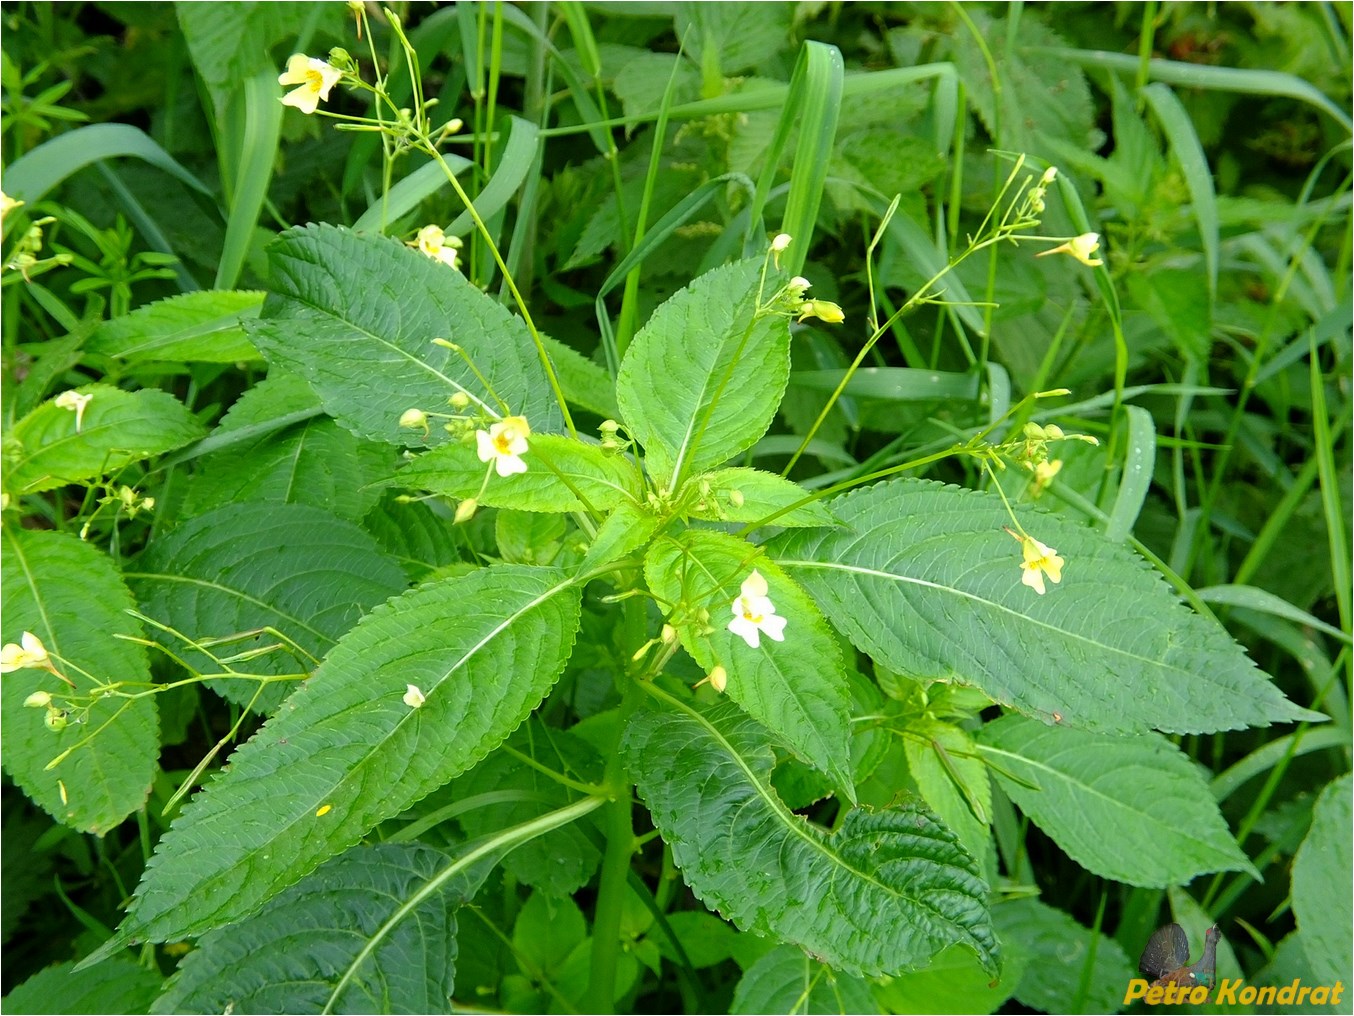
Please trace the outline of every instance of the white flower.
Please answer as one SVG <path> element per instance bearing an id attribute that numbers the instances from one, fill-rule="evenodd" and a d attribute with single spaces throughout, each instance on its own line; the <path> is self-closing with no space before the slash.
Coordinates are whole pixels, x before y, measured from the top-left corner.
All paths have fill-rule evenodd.
<path id="1" fill-rule="evenodd" d="M 728 625 L 728 630 L 743 638 L 751 648 L 760 648 L 760 636 L 762 632 L 775 641 L 783 641 L 786 618 L 776 615 L 774 605 L 767 595 L 768 587 L 766 580 L 755 569 L 741 585 L 740 594 L 731 605 L 733 618 Z"/>
<path id="2" fill-rule="evenodd" d="M 507 417 L 491 426 L 488 431 L 480 430 L 476 432 L 479 459 L 483 462 L 494 462 L 498 475 L 502 477 L 525 472 L 528 466 L 520 458 L 528 449 L 527 439 L 530 429 L 525 418 L 520 416 Z"/>
<path id="3" fill-rule="evenodd" d="M 88 404 L 93 398 L 93 394 L 83 394 L 74 390 L 69 390 L 57 396 L 54 401 L 56 406 L 63 409 L 74 411 L 75 415 L 77 434 L 81 429 L 83 415 Z"/>
<path id="4" fill-rule="evenodd" d="M 49 655 L 42 641 L 33 633 L 26 631 L 21 634 L 21 644 L 9 643 L 0 648 L 0 673 L 7 673 L 27 668 L 50 669 Z"/>
<path id="5" fill-rule="evenodd" d="M 286 71 L 277 78 L 280 85 L 299 85 L 281 99 L 282 103 L 296 108 L 306 114 L 314 114 L 320 100 L 327 101 L 331 90 L 342 78 L 342 72 L 324 61 L 308 57 L 303 54 L 294 54 L 289 58 Z"/>
<path id="6" fill-rule="evenodd" d="M 407 690 L 401 700 L 411 708 L 416 709 L 422 706 L 426 700 L 425 696 L 417 686 L 413 684 L 407 684 Z"/>

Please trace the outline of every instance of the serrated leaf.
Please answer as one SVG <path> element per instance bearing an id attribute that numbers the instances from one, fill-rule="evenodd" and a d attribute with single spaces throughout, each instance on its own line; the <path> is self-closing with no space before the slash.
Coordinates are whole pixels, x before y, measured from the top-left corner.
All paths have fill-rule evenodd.
<path id="1" fill-rule="evenodd" d="M 394 482 L 412 489 L 427 491 L 459 499 L 475 497 L 483 506 L 545 512 L 604 511 L 639 495 L 640 478 L 632 463 L 623 456 L 574 439 L 556 435 L 532 435 L 528 451 L 522 456 L 527 471 L 507 476 L 490 475 L 486 487 L 485 480 L 489 467 L 479 459 L 475 445 L 451 443 L 421 454 L 395 475 Z"/>
<path id="2" fill-rule="evenodd" d="M 1035 1010 L 1051 1013 L 1067 1012 L 1116 1013 L 1123 1009 L 1125 986 L 1138 973 L 1116 941 L 1087 929 L 1065 913 L 1034 899 L 1021 899 L 994 906 L 991 913 L 1002 943 L 1016 941 L 1027 958 L 1025 972 L 1015 992 L 1016 999 Z M 1089 977 L 1082 972 L 1095 949 Z M 1082 984 L 1087 986 L 1084 998 L 1079 990 Z"/>
<path id="3" fill-rule="evenodd" d="M 386 843 L 352 848 L 273 898 L 255 915 L 239 923 L 207 933 L 190 952 L 151 1010 L 157 1013 L 286 1012 L 350 1012 L 423 1013 L 445 1011 L 454 986 L 458 894 L 454 889 L 431 894 L 389 928 L 384 927 L 449 860 L 446 854 L 421 844 Z M 355 966 L 350 978 L 339 991 L 339 982 Z"/>
<path id="4" fill-rule="evenodd" d="M 266 295 L 260 291 L 213 290 L 181 294 L 143 306 L 129 313 L 101 323 L 85 345 L 86 352 L 115 357 L 133 362 L 158 361 L 230 363 L 260 359 L 259 354 L 245 334 L 241 319 L 256 317 Z"/>
<path id="5" fill-rule="evenodd" d="M 667 483 L 709 469 L 750 448 L 767 430 L 785 389 L 789 371 L 789 329 L 785 316 L 757 314 L 759 287 L 764 265 L 763 259 L 748 259 L 707 272 L 661 305 L 635 337 L 621 365 L 617 381 L 617 400 L 629 432 L 643 445 L 649 472 Z M 768 297 L 779 282 L 768 272 Z"/>
<path id="6" fill-rule="evenodd" d="M 977 748 L 971 736 L 962 728 L 927 716 L 909 722 L 901 741 L 910 771 L 924 800 L 957 836 L 971 854 L 982 862 L 990 850 L 991 788 L 986 764 L 977 755 Z"/>
<path id="7" fill-rule="evenodd" d="M 111 958 L 86 970 L 75 972 L 73 963 L 60 963 L 46 968 L 16 987 L 3 1000 L 3 1012 L 33 1014 L 126 1013 L 146 1012 L 162 985 L 161 976 L 129 958 Z"/>
<path id="8" fill-rule="evenodd" d="M 861 978 L 838 972 L 811 958 L 795 946 L 779 946 L 760 958 L 746 971 L 736 987 L 729 1013 L 734 1014 L 857 1014 L 878 1012 L 879 1008 L 871 993 L 869 984 Z"/>
<path id="9" fill-rule="evenodd" d="M 461 560 L 458 539 L 453 533 L 452 518 L 437 515 L 427 504 L 420 502 L 399 503 L 388 497 L 370 512 L 363 521 L 363 526 L 376 540 L 379 546 L 399 563 L 411 581 L 422 581 L 438 570 Z"/>
<path id="10" fill-rule="evenodd" d="M 690 511 L 691 517 L 701 519 L 738 522 L 759 522 L 772 516 L 768 524 L 783 527 L 829 526 L 836 522 L 821 501 L 797 504 L 810 495 L 804 488 L 778 475 L 747 467 L 728 467 L 695 477 L 691 482 L 697 484 L 701 495 Z M 794 505 L 799 506 L 779 514 Z M 709 495 L 703 494 L 708 486 Z"/>
<path id="11" fill-rule="evenodd" d="M 1311 828 L 1294 858 L 1292 877 L 1292 905 L 1303 951 L 1318 981 L 1332 985 L 1338 980 L 1351 984 L 1351 943 L 1354 939 L 1354 917 L 1351 913 L 1350 895 L 1343 889 L 1351 883 L 1351 776 L 1347 774 L 1327 785 L 1315 804 Z"/>
<path id="12" fill-rule="evenodd" d="M 239 919 L 383 822 L 478 762 L 525 718 L 558 678 L 567 659 L 579 621 L 580 591 L 556 569 L 494 566 L 415 589 L 372 610 L 329 654 L 316 672 L 230 760 L 229 769 L 193 798 L 159 843 L 116 941 L 163 940 L 197 934 Z M 422 707 L 412 709 L 403 700 L 410 682 L 426 697 Z"/>
<path id="13" fill-rule="evenodd" d="M 997 968 L 997 946 L 986 907 L 987 890 L 971 857 L 920 804 L 877 813 L 853 810 L 831 835 L 788 810 L 769 785 L 774 759 L 772 735 L 728 702 L 706 711 L 669 699 L 633 715 L 623 741 L 630 771 L 679 868 L 697 896 L 743 929 L 794 943 L 838 969 L 866 976 L 894 973 L 925 962 L 948 945 L 961 943 L 973 949 L 988 970 Z"/>
<path id="14" fill-rule="evenodd" d="M 146 613 L 191 638 L 221 638 L 271 625 L 319 661 L 366 610 L 406 589 L 407 581 L 402 571 L 361 528 L 318 508 L 296 504 L 249 502 L 222 507 L 185 523 L 155 541 L 129 577 Z M 236 668 L 246 673 L 273 675 L 304 673 L 314 668 L 314 661 L 281 649 L 239 663 Z M 208 687 L 241 706 L 252 701 L 258 684 L 247 680 L 220 678 L 207 683 Z M 163 632 L 156 635 L 202 673 L 218 673 L 221 669 L 205 655 L 185 648 Z M 254 707 L 261 712 L 271 712 L 297 685 L 279 681 L 264 689 Z M 258 638 L 219 646 L 214 652 L 228 657 L 262 644 Z M 272 645 L 272 635 L 260 636 Z"/>
<path id="15" fill-rule="evenodd" d="M 615 419 L 621 414 L 616 403 L 614 381 L 605 369 L 561 341 L 543 335 L 544 344 L 550 357 L 563 393 L 568 401 L 605 419 Z"/>
<path id="16" fill-rule="evenodd" d="M 10 436 L 16 449 L 6 451 L 5 488 L 12 494 L 33 493 L 114 473 L 130 463 L 178 448 L 202 437 L 206 428 L 180 403 L 169 394 L 150 388 L 130 393 L 105 384 L 82 385 L 73 391 L 90 398 L 78 422 L 75 410 L 58 407 L 53 399 L 42 404 L 13 426 Z"/>
<path id="17" fill-rule="evenodd" d="M 559 514 L 536 513 L 503 509 L 498 511 L 494 520 L 494 535 L 500 560 L 511 563 L 532 564 L 557 564 L 566 535 L 570 530 L 567 518 Z"/>
<path id="18" fill-rule="evenodd" d="M 1202 732 L 1321 717 L 1286 700 L 1220 627 L 1184 608 L 1164 581 L 1129 550 L 1070 520 L 1033 510 L 1015 510 L 1028 534 L 1053 548 L 1065 559 L 1061 582 L 1041 597 L 1022 583 L 1020 546 L 1003 530 L 1011 518 L 998 496 L 910 478 L 877 485 L 826 503 L 843 527 L 782 534 L 766 545 L 768 554 L 808 588 L 839 630 L 886 667 L 915 677 L 973 684 L 996 701 L 1032 716 L 1105 732 Z"/>
<path id="19" fill-rule="evenodd" d="M 925 969 L 902 974 L 874 990 L 888 1013 L 932 1014 L 965 1013 L 974 1016 L 997 1012 L 1016 989 L 1026 969 L 1026 956 L 1019 938 L 1002 938 L 1002 966 L 1000 978 L 994 981 L 968 950 L 952 947 L 942 952 Z"/>
<path id="20" fill-rule="evenodd" d="M 261 381 L 238 400 L 212 434 L 212 441 L 239 434 L 239 439 L 221 451 L 203 457 L 189 485 L 181 515 L 188 518 L 226 505 L 248 501 L 265 501 L 307 504 L 353 522 L 360 521 L 381 496 L 378 481 L 388 476 L 396 458 L 390 446 L 357 438 L 326 416 L 316 415 L 278 429 L 273 426 L 279 418 L 320 404 L 304 381 L 291 375 L 280 374 Z"/>
<path id="21" fill-rule="evenodd" d="M 459 801 L 483 795 L 493 795 L 501 798 L 457 816 L 468 838 L 473 840 L 536 817 L 554 808 L 563 807 L 580 796 L 509 752 L 497 751 L 456 781 L 450 789 Z M 598 849 L 575 823 L 551 830 L 517 848 L 504 859 L 504 868 L 521 882 L 556 897 L 570 895 L 590 880 L 602 858 Z M 586 743 L 564 731 L 529 722 L 518 729 L 508 742 L 518 753 L 527 755 L 549 770 L 560 772 L 578 781 L 601 780 L 601 761 Z"/>
<path id="22" fill-rule="evenodd" d="M 107 695 L 92 705 L 81 723 L 79 711 L 72 711 L 68 727 L 56 734 L 45 726 L 43 709 L 23 708 L 25 697 L 38 690 L 49 692 L 60 708 L 67 686 L 46 670 L 26 669 L 6 674 L 0 683 L 5 743 L 3 766 L 27 796 L 64 825 L 101 836 L 145 803 L 155 774 L 159 748 L 157 710 L 153 696 L 128 700 Z M 24 630 L 36 634 L 80 695 L 88 694 L 95 680 L 145 686 L 151 678 L 144 648 L 117 635 L 141 637 L 141 626 L 127 613 L 135 604 L 112 561 L 98 549 L 68 534 L 6 528 L 3 532 L 3 643 L 18 642 Z M 71 747 L 76 749 L 55 767 L 47 768 L 52 759 Z M 74 747 L 97 731 L 87 745 Z"/>
<path id="23" fill-rule="evenodd" d="M 1012 800 L 1074 860 L 1093 873 L 1132 885 L 1157 888 L 1188 883 L 1196 874 L 1238 869 L 1259 875 L 1235 841 L 1202 775 L 1185 755 L 1161 735 L 1113 736 L 1045 724 L 1009 715 L 985 726 L 980 736 L 1002 787 Z"/>
<path id="24" fill-rule="evenodd" d="M 761 558 L 757 548 L 722 533 L 690 530 L 676 538 L 656 541 L 646 554 L 645 573 L 650 590 L 664 602 L 683 605 L 671 618 L 687 651 L 708 672 L 718 664 L 727 668 L 727 695 L 784 742 L 799 758 L 830 776 L 848 797 L 855 791 L 850 766 L 849 688 L 837 642 L 812 600 L 777 567 Z M 776 612 L 787 619 L 783 643 L 764 638 L 756 650 L 727 629 L 740 587 L 755 568 L 765 577 Z M 695 611 L 708 610 L 710 632 L 706 633 Z"/>
<path id="25" fill-rule="evenodd" d="M 623 500 L 598 528 L 597 533 L 586 553 L 580 568 L 581 575 L 602 567 L 645 546 L 659 527 L 660 521 L 658 517 L 646 511 L 637 503 Z"/>
<path id="26" fill-rule="evenodd" d="M 329 414 L 356 435 L 399 446 L 446 441 L 447 432 L 435 426 L 426 442 L 419 431 L 399 427 L 399 418 L 408 408 L 444 412 L 449 397 L 459 391 L 471 397 L 471 409 L 494 415 L 525 415 L 534 431 L 547 432 L 559 427 L 560 417 L 535 347 L 523 322 L 448 266 L 386 237 L 356 234 L 327 224 L 284 231 L 268 248 L 274 286 L 259 319 L 249 325 L 250 336 L 269 362 L 301 375 L 314 388 Z M 491 394 L 462 356 L 431 341 L 437 337 L 458 344 L 495 389 Z"/>

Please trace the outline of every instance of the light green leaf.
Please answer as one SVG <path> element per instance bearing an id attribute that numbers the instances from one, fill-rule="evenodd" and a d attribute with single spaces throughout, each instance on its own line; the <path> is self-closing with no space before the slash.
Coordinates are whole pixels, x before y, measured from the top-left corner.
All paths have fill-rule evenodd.
<path id="1" fill-rule="evenodd" d="M 451 268 L 386 237 L 355 234 L 326 224 L 286 230 L 268 249 L 274 284 L 260 318 L 248 325 L 251 338 L 270 363 L 299 374 L 312 385 L 330 415 L 357 435 L 400 446 L 447 441 L 446 431 L 434 426 L 427 443 L 420 431 L 399 427 L 399 417 L 410 408 L 445 413 L 449 397 L 459 391 L 471 398 L 470 412 L 526 416 L 533 430 L 548 432 L 558 427 L 560 418 L 535 347 L 522 321 Z M 460 354 L 432 342 L 436 337 L 458 344 L 495 390 L 491 394 Z"/>
<path id="2" fill-rule="evenodd" d="M 261 359 L 245 334 L 242 318 L 256 318 L 264 299 L 263 292 L 222 290 L 194 292 L 161 300 L 100 324 L 84 347 L 86 352 L 120 358 L 133 362 L 158 361 L 182 361 L 228 363 Z"/>
<path id="3" fill-rule="evenodd" d="M 404 572 L 359 527 L 320 509 L 296 504 L 248 502 L 224 507 L 192 519 L 155 541 L 134 571 L 127 574 L 146 613 L 191 638 L 219 638 L 271 626 L 298 644 L 312 659 L 281 649 L 236 664 L 245 673 L 273 675 L 307 673 L 366 610 L 406 589 Z M 258 686 L 255 681 L 223 678 L 207 682 L 210 688 L 239 705 L 249 704 Z M 204 654 L 189 650 L 165 633 L 156 635 L 195 668 L 205 673 L 220 673 L 220 667 Z M 277 682 L 263 692 L 254 708 L 270 713 L 297 685 L 293 682 Z M 218 646 L 214 652 L 227 657 L 277 641 L 268 635 Z"/>
<path id="4" fill-rule="evenodd" d="M 28 797 L 66 826 L 101 836 L 145 803 L 154 777 L 159 748 L 157 710 L 152 696 L 133 700 L 104 696 L 83 717 L 74 710 L 65 729 L 56 734 L 45 726 L 45 710 L 22 705 L 29 695 L 40 690 L 52 695 L 58 709 L 67 686 L 47 670 L 25 669 L 5 674 L 0 686 L 4 732 L 3 767 Z M 75 685 L 74 695 L 87 695 L 95 682 L 128 682 L 130 692 L 152 680 L 143 646 L 116 636 L 141 637 L 141 626 L 127 613 L 135 603 L 111 560 L 93 546 L 65 533 L 3 528 L 3 643 L 18 643 L 25 630 L 40 638 L 57 666 Z M 68 748 L 74 751 L 51 770 L 48 764 Z M 97 732 L 87 744 L 75 746 Z"/>
<path id="5" fill-rule="evenodd" d="M 982 861 L 990 851 L 991 791 L 987 766 L 977 754 L 977 747 L 967 731 L 926 715 L 909 723 L 901 740 L 909 768 L 923 798 L 972 855 Z"/>
<path id="6" fill-rule="evenodd" d="M 587 574 L 645 546 L 658 528 L 660 520 L 633 501 L 622 501 L 598 528 L 597 534 L 587 552 L 580 568 L 580 574 Z"/>
<path id="7" fill-rule="evenodd" d="M 621 365 L 617 383 L 617 400 L 629 431 L 643 445 L 649 471 L 670 487 L 687 475 L 709 469 L 750 448 L 767 430 L 785 389 L 789 371 L 789 331 L 786 317 L 756 314 L 763 260 L 748 259 L 707 272 L 661 305 L 635 337 Z M 768 298 L 779 283 L 778 273 L 767 272 Z"/>
<path id="8" fill-rule="evenodd" d="M 16 987 L 2 1000 L 5 1013 L 56 1014 L 63 1016 L 79 1013 L 145 1013 L 163 984 L 161 976 L 129 958 L 118 957 L 107 960 L 88 969 L 74 972 L 74 963 L 60 963 L 46 968 Z"/>
<path id="9" fill-rule="evenodd" d="M 666 915 L 668 927 L 680 943 L 693 969 L 700 969 L 718 964 L 731 957 L 738 934 L 731 925 L 705 910 L 686 910 Z M 674 963 L 681 962 L 667 934 L 655 928 L 648 937 L 656 944 L 663 958 Z"/>
<path id="10" fill-rule="evenodd" d="M 268 378 L 251 388 L 234 404 L 209 439 L 219 441 L 238 434 L 241 440 L 200 459 L 180 513 L 187 518 L 227 505 L 248 501 L 288 502 L 320 507 L 345 520 L 360 521 L 382 494 L 378 481 L 389 475 L 396 457 L 389 445 L 357 438 L 327 417 L 316 415 L 280 429 L 268 427 L 280 416 L 320 404 L 305 382 L 293 375 L 279 374 Z"/>
<path id="11" fill-rule="evenodd" d="M 560 676 L 579 623 L 580 593 L 557 569 L 496 566 L 420 587 L 371 611 L 329 654 L 315 674 L 250 741 L 231 755 L 229 769 L 193 798 L 156 848 L 116 942 L 182 938 L 236 921 L 389 818 L 478 762 L 526 717 Z M 403 701 L 410 682 L 426 697 L 422 707 L 412 708 Z"/>
<path id="12" fill-rule="evenodd" d="M 616 419 L 620 414 L 616 401 L 614 381 L 605 369 L 564 343 L 548 336 L 543 336 L 544 344 L 550 357 L 563 393 L 568 401 L 606 419 Z"/>
<path id="13" fill-rule="evenodd" d="M 729 1013 L 734 1014 L 860 1014 L 880 1011 L 865 980 L 848 974 L 835 972 L 829 967 L 808 957 L 800 948 L 782 945 L 765 954 L 746 971 L 736 987 Z"/>
<path id="14" fill-rule="evenodd" d="M 695 894 L 743 929 L 795 944 L 837 968 L 864 976 L 895 973 L 926 962 L 948 944 L 971 947 L 989 972 L 997 969 L 997 948 L 986 906 L 987 889 L 974 863 L 952 834 L 919 804 L 875 813 L 854 809 L 831 836 L 785 807 L 769 784 L 774 760 L 772 735 L 728 702 L 704 712 L 663 695 L 664 703 L 634 714 L 622 744 L 640 793 Z"/>
<path id="15" fill-rule="evenodd" d="M 1200 873 L 1238 869 L 1259 875 L 1233 837 L 1204 778 L 1187 757 L 1161 735 L 1113 736 L 1049 725 L 1009 715 L 984 727 L 981 736 L 1000 782 L 1010 798 L 1074 860 L 1092 872 L 1131 885 L 1157 888 L 1186 883 Z"/>
<path id="16" fill-rule="evenodd" d="M 1303 951 L 1319 982 L 1333 984 L 1338 980 L 1351 985 L 1351 943 L 1354 939 L 1354 917 L 1351 913 L 1351 896 L 1345 890 L 1352 882 L 1351 864 L 1354 848 L 1351 844 L 1351 776 L 1347 774 L 1327 785 L 1317 800 L 1310 830 L 1294 858 L 1292 878 L 1292 905 Z"/>
<path id="17" fill-rule="evenodd" d="M 476 497 L 483 506 L 542 512 L 606 511 L 624 500 L 639 496 L 640 478 L 631 461 L 624 456 L 578 440 L 561 436 L 533 434 L 522 460 L 527 466 L 526 472 L 505 476 L 490 474 L 486 487 L 485 480 L 492 467 L 481 461 L 473 444 L 449 443 L 421 455 L 394 476 L 394 483 L 459 499 Z"/>
<path id="18" fill-rule="evenodd" d="M 564 541 L 571 528 L 566 517 L 559 514 L 537 513 L 500 509 L 494 520 L 494 535 L 500 559 L 505 562 L 527 564 L 558 564 Z"/>
<path id="19" fill-rule="evenodd" d="M 6 447 L 5 488 L 12 494 L 35 493 L 117 472 L 128 464 L 178 448 L 200 438 L 206 431 L 200 422 L 172 396 L 154 389 L 127 392 L 105 384 L 83 385 L 73 391 L 88 398 L 77 427 L 77 411 L 57 406 L 55 399 L 43 403 L 16 424 L 9 435 L 14 447 Z"/>
<path id="20" fill-rule="evenodd" d="M 251 918 L 206 934 L 186 957 L 151 1011 L 158 1013 L 280 1012 L 322 1012 L 328 1004 L 340 1012 L 444 1012 L 454 986 L 458 894 L 445 891 L 432 894 L 404 915 L 395 915 L 450 859 L 442 852 L 421 844 L 385 843 L 351 848 L 273 898 Z M 351 969 L 351 978 L 334 994 Z"/>
<path id="21" fill-rule="evenodd" d="M 974 1016 L 996 1012 L 1016 990 L 1026 969 L 1026 957 L 1020 938 L 1004 937 L 1002 941 L 1002 967 L 999 981 L 994 982 L 990 974 L 984 970 L 970 951 L 953 946 L 941 953 L 924 969 L 899 975 L 887 983 L 875 989 L 876 996 L 883 1002 L 887 1013 L 929 1014 L 965 1013 Z"/>
<path id="22" fill-rule="evenodd" d="M 1061 581 L 1042 596 L 1021 583 L 1021 549 L 1004 530 L 1012 521 L 999 497 L 927 481 L 898 479 L 826 502 L 842 528 L 784 533 L 766 545 L 767 554 L 810 590 L 837 627 L 863 650 L 891 669 L 915 677 L 975 685 L 996 701 L 1033 716 L 1104 732 L 1201 732 L 1321 717 L 1286 700 L 1218 625 L 1185 609 L 1160 577 L 1129 550 L 1072 521 L 1030 509 L 1016 508 L 1016 516 L 1031 536 L 1052 547 L 1065 559 Z"/>
<path id="23" fill-rule="evenodd" d="M 768 524 L 783 527 L 826 526 L 834 524 L 834 519 L 821 501 L 811 501 L 777 515 L 811 495 L 796 483 L 775 474 L 747 467 L 728 467 L 695 477 L 689 482 L 696 487 L 697 499 L 690 511 L 691 518 L 749 523 L 758 522 L 773 516 Z"/>
<path id="24" fill-rule="evenodd" d="M 1016 1000 L 1041 1012 L 1117 1013 L 1122 1010 L 1125 987 L 1138 972 L 1115 940 L 1085 928 L 1068 915 L 1035 899 L 1028 898 L 1002 903 L 991 910 L 1004 949 L 1006 942 L 1017 942 L 1027 958 L 1025 972 L 1015 992 Z M 1090 961 L 1089 974 L 1084 970 Z"/>
<path id="25" fill-rule="evenodd" d="M 650 589 L 661 601 L 681 606 L 670 617 L 687 651 L 708 672 L 719 664 L 728 670 L 727 695 L 780 738 L 800 759 L 829 775 L 849 798 L 855 792 L 850 766 L 849 689 L 838 643 L 810 597 L 752 545 L 717 532 L 689 530 L 677 538 L 655 541 L 646 555 L 645 574 Z M 766 579 L 776 613 L 787 619 L 782 643 L 763 636 L 756 650 L 727 628 L 741 585 L 755 569 Z M 698 611 L 708 611 L 708 626 Z"/>

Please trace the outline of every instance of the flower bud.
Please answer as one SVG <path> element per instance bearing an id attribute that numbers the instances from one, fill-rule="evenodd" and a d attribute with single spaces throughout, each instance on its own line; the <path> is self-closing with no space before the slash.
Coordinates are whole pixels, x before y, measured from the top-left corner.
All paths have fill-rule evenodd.
<path id="1" fill-rule="evenodd" d="M 471 498 L 463 501 L 458 505 L 454 515 L 454 524 L 462 524 L 472 519 L 476 512 L 478 507 L 477 499 Z"/>
<path id="2" fill-rule="evenodd" d="M 44 719 L 44 723 L 48 729 L 54 732 L 59 732 L 65 729 L 68 724 L 67 714 L 63 711 L 52 708 L 50 708 Z"/>
<path id="3" fill-rule="evenodd" d="M 403 428 L 418 429 L 427 429 L 427 414 L 421 410 L 414 407 L 403 412 L 399 419 L 399 426 Z"/>
<path id="4" fill-rule="evenodd" d="M 716 666 L 709 674 L 707 679 L 713 689 L 720 694 L 724 693 L 727 685 L 727 670 L 722 666 Z"/>
<path id="5" fill-rule="evenodd" d="M 452 407 L 458 410 L 464 409 L 470 404 L 470 398 L 468 394 L 463 391 L 457 391 L 450 396 L 449 402 Z"/>
<path id="6" fill-rule="evenodd" d="M 51 695 L 45 691 L 37 691 L 27 696 L 22 705 L 27 708 L 46 708 L 51 704 L 52 700 Z"/>

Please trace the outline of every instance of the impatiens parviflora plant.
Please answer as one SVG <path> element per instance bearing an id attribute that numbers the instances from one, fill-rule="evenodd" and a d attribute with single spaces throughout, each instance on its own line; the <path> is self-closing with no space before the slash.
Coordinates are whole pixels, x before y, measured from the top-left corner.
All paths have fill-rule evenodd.
<path id="1" fill-rule="evenodd" d="M 792 957 L 850 983 L 908 975 L 943 951 L 989 981 L 1003 962 L 991 910 L 1005 890 L 991 836 L 993 786 L 1038 797 L 1014 766 L 1055 774 L 1061 749 L 1155 754 L 1171 762 L 1142 772 L 1140 808 L 1108 816 L 1090 840 L 1076 807 L 1025 810 L 1087 870 L 1134 885 L 1167 887 L 1215 870 L 1252 870 L 1203 781 L 1164 736 L 1321 718 L 1287 700 L 1217 625 L 1188 610 L 1129 547 L 1076 520 L 1010 501 L 998 479 L 1009 460 L 1037 476 L 1052 443 L 1072 440 L 1041 406 L 1067 390 L 1033 392 L 936 454 L 812 493 L 787 478 L 813 432 L 779 475 L 753 466 L 789 385 L 791 340 L 801 325 L 859 330 L 863 350 L 817 420 L 820 425 L 868 351 L 905 310 L 940 300 L 943 276 L 978 250 L 1032 239 L 1054 172 L 1022 179 L 1019 159 L 982 229 L 893 316 L 860 323 L 779 264 L 797 238 L 749 225 L 745 257 L 705 272 L 660 305 L 631 341 L 606 392 L 616 411 L 591 437 L 576 430 L 548 350 L 509 276 L 517 317 L 424 247 L 320 224 L 286 230 L 269 248 L 272 288 L 248 335 L 273 372 L 297 377 L 344 432 L 404 456 L 370 487 L 404 491 L 371 529 L 305 504 L 229 503 L 184 521 L 137 562 L 135 622 L 156 636 L 84 630 L 78 611 L 47 621 L 33 586 L 6 587 L 7 615 L 38 641 L 6 650 L 8 661 L 31 661 L 5 692 L 64 716 L 90 734 L 18 783 L 56 815 L 96 795 L 98 768 L 73 769 L 120 721 L 79 722 L 80 701 L 52 687 L 45 645 L 77 632 L 83 657 L 62 662 L 87 698 L 122 704 L 197 682 L 268 718 L 162 836 L 117 932 L 86 964 L 131 945 L 201 937 L 167 1009 L 233 990 L 230 956 L 326 887 L 332 872 L 402 844 L 424 852 L 377 929 L 320 975 L 325 1008 L 357 1008 L 401 979 L 376 953 L 427 904 L 452 923 L 501 862 L 515 879 L 558 898 L 588 886 L 594 901 L 580 1009 L 615 1008 L 632 894 L 661 914 L 674 896 L 651 872 L 676 870 L 698 900 L 741 930 L 790 946 Z M 118 642 L 160 651 L 188 678 L 145 685 L 97 678 L 90 657 Z M 342 124 L 436 156 L 447 131 L 431 129 L 418 85 L 412 112 Z M 893 475 L 948 456 L 978 460 L 995 493 Z M 70 552 L 39 533 L 6 533 L 6 578 Z M 465 553 L 406 578 L 416 532 L 465 539 Z M 572 882 L 513 857 L 543 844 L 579 862 Z M 529 559 L 519 535 L 541 531 L 556 548 L 545 561 Z M 493 546 L 471 541 L 479 508 L 495 509 Z M 298 66 L 299 85 L 324 102 L 326 74 Z M 1097 787 L 1049 782 L 1046 792 L 1104 797 Z M 188 585 L 222 597 L 204 608 L 176 593 Z M 296 943 L 287 959 L 306 965 L 325 946 Z M 347 85 L 360 81 L 352 61 L 329 55 Z M 267 635 L 269 641 L 223 657 L 215 649 Z M 466 201 L 479 233 L 506 273 L 492 237 Z M 444 974 L 454 944 L 426 965 Z M 344 922 L 337 899 L 319 920 Z"/>

